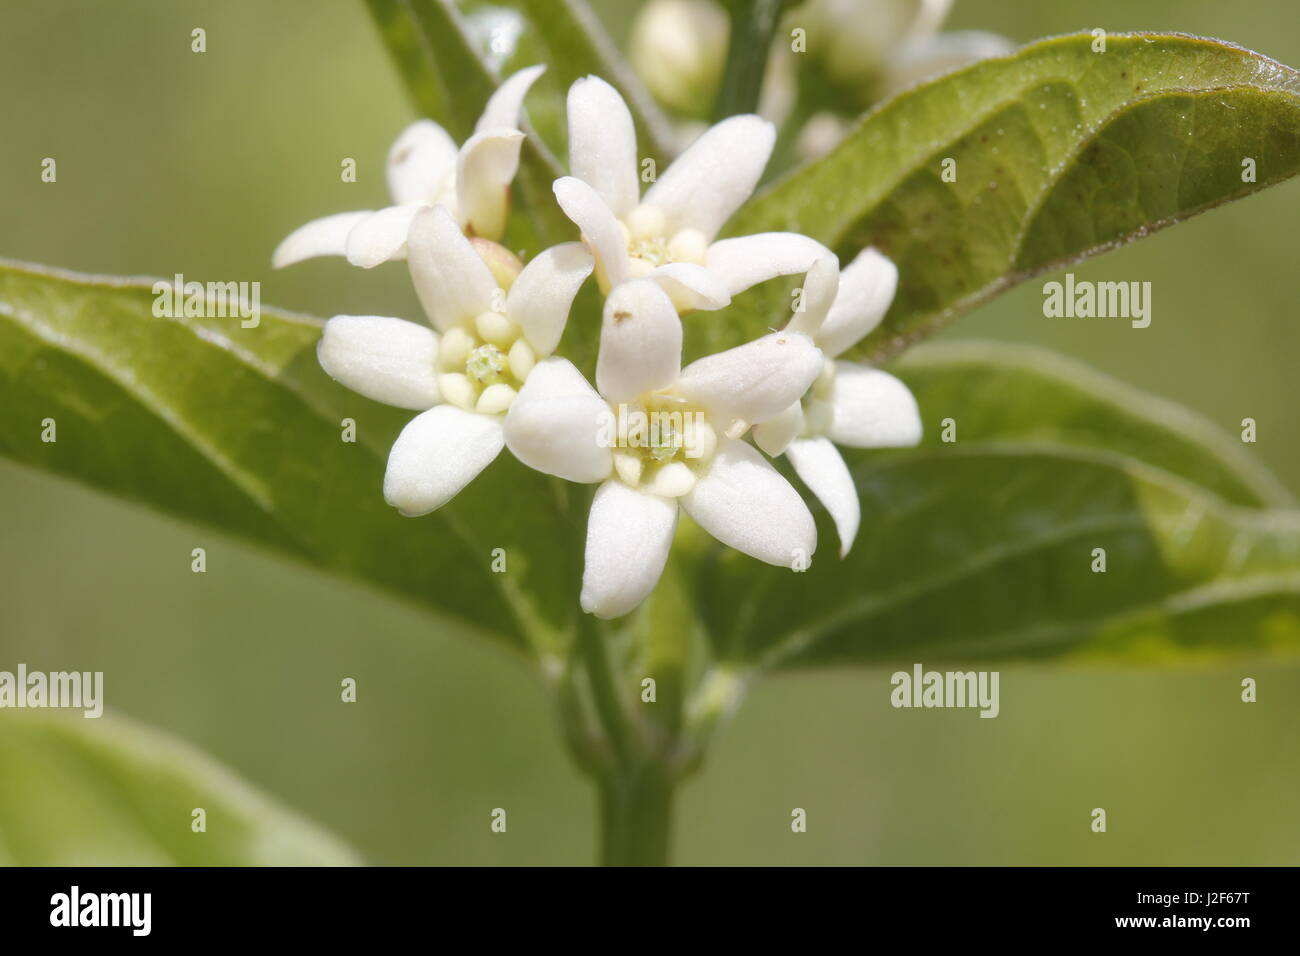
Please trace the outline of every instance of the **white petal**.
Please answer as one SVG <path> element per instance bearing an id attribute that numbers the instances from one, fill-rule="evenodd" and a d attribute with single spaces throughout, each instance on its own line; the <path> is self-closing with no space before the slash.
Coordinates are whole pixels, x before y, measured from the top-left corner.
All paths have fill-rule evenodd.
<path id="1" fill-rule="evenodd" d="M 435 369 L 438 335 L 425 326 L 395 318 L 339 315 L 326 322 L 317 350 L 320 365 L 336 381 L 368 398 L 401 408 L 425 411 L 439 401 Z"/>
<path id="2" fill-rule="evenodd" d="M 654 268 L 647 276 L 657 282 L 666 291 L 679 313 L 696 309 L 705 310 L 721 309 L 730 303 L 731 297 L 724 281 L 704 267 L 696 264 L 681 262 L 668 264 Z"/>
<path id="3" fill-rule="evenodd" d="M 512 284 L 506 300 L 506 315 L 521 327 L 528 342 L 539 356 L 552 354 L 559 343 L 574 299 L 582 284 L 592 271 L 595 262 L 582 243 L 570 242 L 551 247 L 537 254 L 524 268 Z"/>
<path id="4" fill-rule="evenodd" d="M 840 272 L 837 257 L 829 253 L 816 261 L 808 271 L 803 282 L 800 303 L 800 311 L 796 312 L 786 327 L 786 331 L 799 332 L 811 336 L 820 344 L 819 333 L 837 296 L 840 280 Z"/>
<path id="5" fill-rule="evenodd" d="M 841 454 L 826 437 L 795 440 L 786 451 L 786 455 L 800 478 L 826 508 L 835 524 L 841 545 L 840 552 L 841 557 L 847 554 L 855 539 L 860 524 L 860 503 L 852 477 Z"/>
<path id="6" fill-rule="evenodd" d="M 518 130 L 497 128 L 476 133 L 462 146 L 458 159 L 456 188 L 458 209 L 462 228 L 468 233 L 495 241 L 504 234 L 509 210 L 509 188 L 517 171 L 524 134 Z"/>
<path id="7" fill-rule="evenodd" d="M 612 468 L 613 429 L 609 407 L 568 360 L 552 357 L 537 364 L 529 374 L 505 418 L 505 442 L 517 459 L 533 469 L 575 482 L 592 483 L 608 477 Z"/>
<path id="8" fill-rule="evenodd" d="M 708 472 L 700 478 L 694 489 L 680 500 L 682 506 L 699 525 L 723 543 L 770 564 L 788 567 L 810 559 L 816 547 L 816 529 L 813 517 L 797 491 L 752 447 L 741 441 L 724 438 Z"/>
<path id="9" fill-rule="evenodd" d="M 408 265 L 421 304 L 434 327 L 443 331 L 492 308 L 494 295 L 499 288 L 489 269 L 462 233 L 458 225 L 443 206 L 421 209 L 413 220 L 408 237 Z"/>
<path id="10" fill-rule="evenodd" d="M 835 443 L 852 447 L 902 447 L 916 445 L 921 440 L 922 426 L 919 410 L 913 395 L 904 383 L 886 372 L 852 362 L 836 361 L 832 395 L 833 419 L 828 435 Z"/>
<path id="11" fill-rule="evenodd" d="M 634 280 L 615 287 L 605 301 L 596 374 L 598 391 L 611 403 L 626 402 L 650 391 L 670 386 L 679 376 L 682 344 L 682 326 L 676 310 L 665 292 L 652 280 Z"/>
<path id="12" fill-rule="evenodd" d="M 610 286 L 616 286 L 627 278 L 627 245 L 618 221 L 606 203 L 594 189 L 581 180 L 571 176 L 559 179 L 553 185 L 553 191 L 564 213 L 578 226 L 596 258 Z"/>
<path id="13" fill-rule="evenodd" d="M 683 395 L 704 405 L 715 419 L 714 425 L 725 430 L 729 419 L 753 423 L 766 421 L 785 411 L 789 405 L 801 398 L 823 369 L 824 363 L 821 353 L 807 336 L 796 333 L 778 332 L 723 352 L 707 356 L 692 363 L 683 370 L 677 388 Z"/>
<path id="14" fill-rule="evenodd" d="M 503 446 L 502 420 L 500 416 L 481 415 L 446 404 L 435 406 L 415 417 L 400 433 L 390 452 L 384 483 L 384 498 L 405 515 L 413 516 L 427 513 L 445 504 L 495 459 Z"/>
<path id="15" fill-rule="evenodd" d="M 412 220 L 421 207 L 417 206 L 392 206 L 378 211 L 355 225 L 347 237 L 347 258 L 351 264 L 365 268 L 372 268 L 385 262 L 405 258 L 407 237 Z"/>
<path id="16" fill-rule="evenodd" d="M 272 268 L 281 268 L 314 257 L 330 255 L 346 255 L 348 234 L 357 224 L 373 215 L 372 210 L 340 213 L 311 221 L 295 230 L 279 244 L 272 256 Z"/>
<path id="17" fill-rule="evenodd" d="M 618 617 L 633 610 L 650 594 L 662 574 L 672 542 L 678 515 L 677 502 L 642 493 L 616 481 L 608 481 L 599 488 L 594 497 L 588 523 L 581 601 L 583 610 L 602 618 Z"/>
<path id="18" fill-rule="evenodd" d="M 391 149 L 385 171 L 394 203 L 403 206 L 433 202 L 443 181 L 456 165 L 456 145 L 446 131 L 432 120 L 417 120 L 403 130 Z"/>
<path id="19" fill-rule="evenodd" d="M 721 240 L 712 244 L 706 252 L 705 266 L 726 283 L 729 293 L 733 296 L 763 281 L 779 276 L 806 273 L 818 259 L 829 254 L 829 250 L 819 242 L 801 234 L 784 232 L 771 232 Z"/>
<path id="20" fill-rule="evenodd" d="M 866 248 L 840 273 L 839 290 L 825 320 L 816 336 L 816 341 L 830 357 L 835 357 L 856 344 L 878 325 L 888 310 L 895 293 L 899 273 L 893 262 L 873 248 Z"/>
<path id="21" fill-rule="evenodd" d="M 751 433 L 755 444 L 769 456 L 776 457 L 784 453 L 788 447 L 802 432 L 804 425 L 804 419 L 801 402 L 796 401 L 776 416 L 754 426 Z"/>
<path id="22" fill-rule="evenodd" d="M 524 97 L 533 83 L 547 68 L 543 65 L 535 65 L 518 71 L 505 80 L 491 96 L 475 128 L 476 133 L 491 129 L 507 128 L 516 130 L 520 125 L 520 114 Z"/>
<path id="23" fill-rule="evenodd" d="M 457 152 L 455 143 L 443 128 L 431 120 L 423 119 L 410 125 L 398 138 L 389 151 L 386 167 L 387 182 L 395 205 L 432 204 L 445 176 L 454 168 Z"/>
<path id="24" fill-rule="evenodd" d="M 618 218 L 625 217 L 639 202 L 639 193 L 637 145 L 632 116 L 622 97 L 610 84 L 594 75 L 575 80 L 570 88 L 567 100 L 569 163 L 572 174 L 592 186 Z"/>
<path id="25" fill-rule="evenodd" d="M 775 143 L 775 127 L 754 114 L 731 117 L 711 127 L 676 160 L 647 192 L 642 201 L 663 210 L 674 230 L 685 228 L 699 229 L 710 240 L 752 193 L 760 178 Z"/>

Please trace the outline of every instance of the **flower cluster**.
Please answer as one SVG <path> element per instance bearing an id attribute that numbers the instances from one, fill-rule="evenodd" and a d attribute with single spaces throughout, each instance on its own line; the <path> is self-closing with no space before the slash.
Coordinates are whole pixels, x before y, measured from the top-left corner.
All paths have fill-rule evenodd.
<path id="1" fill-rule="evenodd" d="M 869 248 L 841 272 L 837 258 L 817 241 L 790 232 L 716 240 L 718 231 L 754 190 L 774 145 L 774 128 L 756 115 L 734 116 L 708 129 L 641 195 L 633 120 L 620 94 L 592 76 L 574 82 L 567 99 L 571 174 L 554 182 L 554 196 L 583 238 L 538 252 L 526 265 L 494 240 L 502 238 L 523 133 L 517 128 L 525 92 L 541 70 L 534 66 L 504 81 L 471 137 L 459 150 L 437 124 L 423 120 L 405 131 L 389 155 L 388 178 L 396 205 L 377 212 L 344 213 L 307 224 L 287 238 L 274 255 L 276 266 L 323 254 L 342 254 L 363 267 L 404 256 L 430 326 L 382 316 L 337 316 L 327 321 L 317 354 L 328 375 L 368 398 L 417 412 L 391 449 L 384 481 L 384 498 L 407 516 L 442 507 L 505 449 L 526 466 L 569 481 L 597 485 L 588 522 L 581 606 L 601 618 L 627 614 L 652 591 L 665 566 L 681 510 L 719 541 L 772 565 L 806 568 L 817 545 L 814 517 L 794 486 L 763 456 L 784 456 L 833 518 L 845 554 L 859 528 L 859 503 L 848 469 L 834 446 L 874 447 L 915 444 L 921 435 L 918 409 L 907 387 L 883 371 L 836 359 L 877 325 L 892 299 L 897 276 L 893 263 Z M 783 330 L 683 365 L 681 313 L 725 308 L 735 294 L 778 275 L 806 274 L 801 308 Z M 574 364 L 557 353 L 573 300 L 593 273 L 605 298 L 594 387 Z"/>

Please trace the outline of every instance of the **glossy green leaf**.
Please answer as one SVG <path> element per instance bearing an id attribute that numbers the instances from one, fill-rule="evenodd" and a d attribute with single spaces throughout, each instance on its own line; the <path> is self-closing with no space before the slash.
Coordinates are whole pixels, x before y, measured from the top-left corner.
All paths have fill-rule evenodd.
<path id="1" fill-rule="evenodd" d="M 1261 55 L 1217 40 L 1166 34 L 1108 35 L 1104 52 L 1094 52 L 1091 34 L 1039 41 L 1006 58 L 990 60 L 909 91 L 871 112 L 830 155 L 789 175 L 741 211 L 727 230 L 734 235 L 781 229 L 798 230 L 827 243 L 844 259 L 875 244 L 900 266 L 899 292 L 883 324 L 853 354 L 879 361 L 1020 281 L 1104 250 L 1286 179 L 1300 170 L 1300 73 Z M 730 323 L 693 320 L 690 331 L 698 351 L 742 342 L 788 315 L 787 287 L 777 283 L 748 298 Z M 955 181 L 943 180 L 945 159 L 954 161 Z M 1253 161 L 1254 182 L 1246 180 L 1246 159 Z"/>
<path id="2" fill-rule="evenodd" d="M 365 400 L 328 380 L 315 360 L 320 320 L 263 308 L 257 328 L 243 328 L 238 318 L 154 318 L 150 281 L 95 279 L 0 260 L 0 454 L 279 550 L 322 569 L 358 577 L 523 648 L 530 642 L 547 653 L 564 640 L 576 616 L 585 513 L 570 512 L 570 490 L 502 455 L 448 506 L 423 518 L 403 518 L 384 502 L 381 491 L 387 449 L 411 415 Z M 356 421 L 356 443 L 342 441 L 344 419 Z M 491 571 L 495 550 L 501 549 L 509 574 Z M 56 442 L 42 440 L 45 420 L 54 420 Z"/>
<path id="3" fill-rule="evenodd" d="M 1002 342 L 934 342 L 909 351 L 891 366 L 917 395 L 926 415 L 925 446 L 941 447 L 940 422 L 949 416 L 956 422 L 959 439 L 986 442 L 1050 442 L 1128 457 L 1171 473 L 1232 503 L 1250 506 L 1292 506 L 1294 499 L 1269 470 L 1260 465 L 1242 442 L 1182 406 L 1150 394 L 1050 350 Z"/>
<path id="4" fill-rule="evenodd" d="M 1163 402 L 1033 350 L 965 345 L 920 348 L 894 369 L 916 391 L 927 435 L 917 450 L 843 451 L 854 473 L 862 504 L 862 529 L 848 558 L 837 557 L 834 530 L 819 512 L 820 549 L 807 572 L 769 568 L 734 553 L 715 551 L 700 564 L 699 603 L 720 655 L 740 666 L 1098 656 L 1127 661 L 1300 649 L 1300 511 L 1258 505 L 1286 500 L 1285 493 L 1204 422 Z M 955 442 L 942 441 L 942 421 L 955 421 Z M 1105 572 L 1092 570 L 1098 548 L 1105 550 Z"/>
<path id="5" fill-rule="evenodd" d="M 29 866 L 168 865 L 231 866 L 356 865 L 361 859 L 344 844 L 252 788 L 227 769 L 188 745 L 113 714 L 87 720 L 78 713 L 6 710 L 0 713 L 0 765 L 4 765 L 4 784 L 0 789 L 0 864 Z M 203 808 L 205 832 L 193 832 L 194 809 Z"/>

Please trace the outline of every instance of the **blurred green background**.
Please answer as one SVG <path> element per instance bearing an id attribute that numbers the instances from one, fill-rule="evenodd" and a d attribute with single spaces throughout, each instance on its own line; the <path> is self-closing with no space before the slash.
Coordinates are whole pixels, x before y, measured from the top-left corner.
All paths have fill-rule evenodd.
<path id="1" fill-rule="evenodd" d="M 507 653 L 432 626 L 417 612 L 370 592 L 50 477 L 0 463 L 0 668 L 104 670 L 109 706 L 190 741 L 353 844 L 372 862 L 416 864 L 586 864 L 594 859 L 593 795 L 562 753 L 540 685 Z M 972 711 L 892 710 L 887 672 L 811 673 L 772 679 L 757 688 L 679 801 L 676 859 L 685 864 L 1294 864 L 1300 856 L 1300 667 L 1246 660 L 1221 669 L 1139 670 L 1004 668 L 1001 717 L 983 721 Z M 420 314 L 402 267 L 364 272 L 324 259 L 272 274 L 269 253 L 289 230 L 317 215 L 385 204 L 381 165 L 391 140 L 413 116 L 360 1 L 9 0 L 0 14 L 0 85 L 6 92 L 0 143 L 0 254 L 90 272 L 262 280 L 263 302 L 312 313 Z M 1300 492 L 1295 356 L 1300 355 L 1300 183 L 1291 182 L 1074 269 L 1082 277 L 1153 282 L 1154 324 L 1138 334 L 1121 322 L 1044 320 L 1038 282 L 1018 289 L 962 321 L 946 334 L 1044 343 L 1198 410 L 1229 430 L 1247 415 L 1259 421 L 1258 456 Z M 1294 0 L 1224 4 L 1098 0 L 1085 5 L 1018 0 L 958 0 L 949 27 L 991 29 L 1018 41 L 1089 28 L 1174 30 L 1226 38 L 1294 65 L 1300 62 Z M 341 677 L 358 678 L 359 703 L 338 703 Z M 1091 834 L 1089 812 L 1099 805 L 1109 812 L 1109 833 Z M 1259 703 L 1239 703 L 1241 677 L 1259 679 Z M 509 834 L 489 833 L 492 808 L 509 810 Z M 361 181 L 340 183 L 339 160 L 356 157 Z M 208 548 L 208 574 L 191 574 L 189 551 Z M 57 157 L 58 184 L 40 183 L 40 160 Z M 809 810 L 808 833 L 789 832 L 793 806 Z M 208 53 L 190 53 L 190 29 L 206 28 Z M 633 4 L 603 5 L 616 30 Z"/>

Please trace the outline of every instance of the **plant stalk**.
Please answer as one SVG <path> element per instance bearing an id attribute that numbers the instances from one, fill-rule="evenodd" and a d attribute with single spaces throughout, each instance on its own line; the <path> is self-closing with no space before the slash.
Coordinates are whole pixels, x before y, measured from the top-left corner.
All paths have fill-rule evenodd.
<path id="1" fill-rule="evenodd" d="M 756 112 L 759 101 L 763 79 L 773 36 L 786 0 L 731 0 L 725 4 L 731 21 L 727 58 L 712 118 L 716 122 L 732 115 Z"/>
<path id="2" fill-rule="evenodd" d="M 642 767 L 640 773 L 602 781 L 600 785 L 600 861 L 602 866 L 665 866 L 669 861 L 671 830 L 671 813 L 674 784 L 667 776 L 656 771 L 654 767 Z"/>

